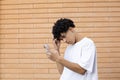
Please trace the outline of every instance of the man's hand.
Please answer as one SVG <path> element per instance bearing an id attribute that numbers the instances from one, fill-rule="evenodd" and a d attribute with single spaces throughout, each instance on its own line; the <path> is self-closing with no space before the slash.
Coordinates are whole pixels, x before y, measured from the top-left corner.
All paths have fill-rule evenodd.
<path id="1" fill-rule="evenodd" d="M 53 61 L 55 61 L 60 57 L 58 51 L 56 50 L 51 50 L 50 50 L 48 55 L 47 53 L 48 58 Z"/>
<path id="2" fill-rule="evenodd" d="M 53 45 L 55 49 L 59 52 L 61 42 L 56 39 L 53 40 Z"/>

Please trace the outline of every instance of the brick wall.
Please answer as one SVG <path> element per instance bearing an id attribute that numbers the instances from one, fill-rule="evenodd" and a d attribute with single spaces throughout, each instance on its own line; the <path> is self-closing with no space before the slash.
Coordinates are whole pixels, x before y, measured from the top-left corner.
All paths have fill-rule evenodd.
<path id="1" fill-rule="evenodd" d="M 76 26 L 76 30 L 81 34 L 85 36 L 87 36 L 91 38 L 95 41 L 97 48 L 98 62 L 99 80 L 120 80 L 120 0 L 0 0 L 0 80 L 58 80 L 60 75 L 58 73 L 55 63 L 47 59 L 46 54 L 45 56 L 45 51 L 43 48 L 43 44 L 48 42 L 51 46 L 53 48 L 51 44 L 52 40 L 51 29 L 53 24 L 57 19 L 62 17 L 69 18 L 70 18 L 75 21 Z M 61 46 L 61 52 L 63 55 L 64 49 L 65 51 L 66 44 L 63 43 Z"/>

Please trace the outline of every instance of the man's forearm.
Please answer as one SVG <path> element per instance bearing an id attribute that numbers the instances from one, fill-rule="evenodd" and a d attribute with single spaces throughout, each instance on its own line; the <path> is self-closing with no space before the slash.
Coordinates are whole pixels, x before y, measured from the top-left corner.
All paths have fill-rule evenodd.
<path id="1" fill-rule="evenodd" d="M 60 56 L 57 60 L 56 62 L 59 63 L 73 71 L 78 73 L 84 75 L 84 73 L 87 71 L 81 67 L 81 66 L 76 63 L 73 63 L 66 60 L 64 58 Z"/>
<path id="2" fill-rule="evenodd" d="M 54 48 L 58 53 L 60 57 L 60 42 L 59 42 L 55 40 L 53 42 Z M 61 64 L 60 63 L 56 62 L 59 73 L 62 74 L 64 66 Z"/>
<path id="3" fill-rule="evenodd" d="M 59 73 L 62 74 L 64 66 L 63 68 L 63 65 L 57 62 L 56 62 Z"/>

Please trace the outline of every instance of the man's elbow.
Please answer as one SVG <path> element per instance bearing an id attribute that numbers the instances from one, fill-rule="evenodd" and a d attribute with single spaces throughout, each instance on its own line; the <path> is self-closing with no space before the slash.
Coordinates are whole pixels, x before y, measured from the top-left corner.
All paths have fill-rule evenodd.
<path id="1" fill-rule="evenodd" d="M 86 73 L 86 70 L 84 70 L 79 73 L 83 75 Z"/>
<path id="2" fill-rule="evenodd" d="M 76 72 L 80 73 L 78 74 L 84 75 L 86 72 L 87 71 L 83 68 L 79 66 L 78 66 L 76 70 Z"/>
<path id="3" fill-rule="evenodd" d="M 63 71 L 62 70 L 58 72 L 60 73 L 61 75 Z"/>
<path id="4" fill-rule="evenodd" d="M 63 73 L 63 67 L 59 69 L 58 68 L 59 74 L 61 74 Z"/>

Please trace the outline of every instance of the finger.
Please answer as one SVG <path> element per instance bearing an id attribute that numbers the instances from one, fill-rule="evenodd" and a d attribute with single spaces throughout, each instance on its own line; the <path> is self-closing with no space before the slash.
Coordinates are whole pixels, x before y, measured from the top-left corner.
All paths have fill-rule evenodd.
<path id="1" fill-rule="evenodd" d="M 51 56 L 48 54 L 47 53 L 47 57 L 50 59 Z"/>
<path id="2" fill-rule="evenodd" d="M 58 42 L 56 38 L 55 40 L 55 44 L 58 44 Z"/>
<path id="3" fill-rule="evenodd" d="M 61 42 L 62 41 L 57 41 L 57 46 L 60 46 Z"/>
<path id="4" fill-rule="evenodd" d="M 53 45 L 56 46 L 57 46 L 56 42 L 54 41 L 53 40 Z"/>
<path id="5" fill-rule="evenodd" d="M 56 44 L 56 39 L 54 39 L 53 42 L 53 44 Z"/>
<path id="6" fill-rule="evenodd" d="M 51 51 L 50 51 L 46 53 L 48 54 L 47 55 L 51 56 L 49 55 L 51 55 Z"/>

